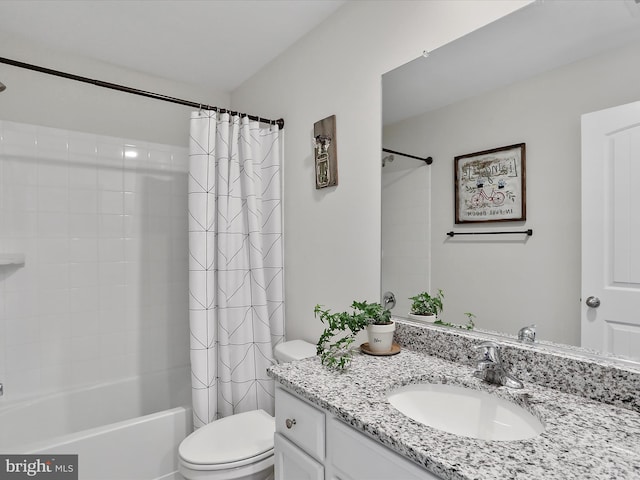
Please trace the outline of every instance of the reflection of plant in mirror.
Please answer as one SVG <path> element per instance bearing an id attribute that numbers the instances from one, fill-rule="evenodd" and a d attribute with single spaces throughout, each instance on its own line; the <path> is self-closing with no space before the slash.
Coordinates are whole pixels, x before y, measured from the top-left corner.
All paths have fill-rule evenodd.
<path id="1" fill-rule="evenodd" d="M 409 298 L 412 302 L 410 313 L 416 315 L 438 315 L 443 309 L 443 303 L 442 301 L 444 297 L 443 291 L 439 289 L 436 295 L 432 296 L 427 292 L 422 292 L 415 296 Z"/>
<path id="2" fill-rule="evenodd" d="M 391 312 L 378 303 L 359 302 L 354 301 L 351 306 L 354 312 L 344 312 L 332 313 L 327 309 L 323 309 L 321 305 L 315 305 L 314 314 L 317 319 L 318 315 L 321 321 L 327 325 L 317 343 L 317 353 L 320 357 L 323 365 L 340 370 L 346 369 L 351 361 L 352 355 L 351 346 L 355 340 L 356 334 L 371 324 L 383 325 L 392 323 L 391 318 Z M 334 336 L 347 331 L 346 335 L 334 341 Z"/>
<path id="3" fill-rule="evenodd" d="M 464 312 L 468 319 L 467 324 L 463 325 L 454 324 L 437 320 L 434 323 L 434 324 L 451 327 L 465 329 L 469 330 L 473 330 L 475 326 L 474 320 L 473 319 L 477 316 L 472 313 L 468 312 Z"/>

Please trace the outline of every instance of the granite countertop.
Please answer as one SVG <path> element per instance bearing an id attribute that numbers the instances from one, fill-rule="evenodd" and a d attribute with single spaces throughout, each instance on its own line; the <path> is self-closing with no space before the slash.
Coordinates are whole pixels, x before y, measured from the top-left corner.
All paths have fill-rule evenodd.
<path id="1" fill-rule="evenodd" d="M 517 390 L 494 386 L 473 377 L 471 367 L 405 349 L 396 356 L 377 357 L 356 353 L 348 372 L 335 372 L 323 367 L 317 357 L 296 362 L 271 366 L 268 374 L 285 387 L 317 406 L 330 412 L 345 422 L 444 479 L 486 480 L 505 479 L 640 479 L 640 414 L 631 410 L 598 402 L 531 383 L 525 383 L 525 388 Z M 541 419 L 545 425 L 545 432 L 533 439 L 514 441 L 488 441 L 463 437 L 437 430 L 408 418 L 392 407 L 386 399 L 386 392 L 397 386 L 422 382 L 443 383 L 443 381 L 491 392 L 520 404 Z"/>

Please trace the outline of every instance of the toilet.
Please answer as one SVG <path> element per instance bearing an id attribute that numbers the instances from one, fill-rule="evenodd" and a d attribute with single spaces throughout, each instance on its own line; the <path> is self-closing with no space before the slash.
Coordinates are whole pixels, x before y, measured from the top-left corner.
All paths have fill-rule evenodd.
<path id="1" fill-rule="evenodd" d="M 275 419 L 264 410 L 254 410 L 229 416 L 215 421 L 198 429 L 184 439 L 179 446 L 179 473 L 188 480 L 265 480 L 273 478 Z M 274 350 L 274 356 L 278 364 L 316 356 L 316 346 L 301 340 L 279 343 Z"/>

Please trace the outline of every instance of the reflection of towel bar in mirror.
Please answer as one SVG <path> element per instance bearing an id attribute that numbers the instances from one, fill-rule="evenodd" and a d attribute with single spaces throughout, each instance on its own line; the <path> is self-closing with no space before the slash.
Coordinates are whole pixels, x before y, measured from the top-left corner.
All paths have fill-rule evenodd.
<path id="1" fill-rule="evenodd" d="M 531 229 L 521 231 L 501 231 L 479 232 L 452 232 L 454 231 L 447 232 L 448 237 L 453 237 L 457 235 L 480 235 L 503 234 L 525 234 L 528 236 L 533 236 L 533 230 Z"/>
<path id="2" fill-rule="evenodd" d="M 423 161 L 428 165 L 432 164 L 433 160 L 434 159 L 430 156 L 424 158 L 413 155 L 407 154 L 400 152 L 384 148 L 382 148 L 383 153 L 384 152 L 402 156 L 419 160 Z"/>

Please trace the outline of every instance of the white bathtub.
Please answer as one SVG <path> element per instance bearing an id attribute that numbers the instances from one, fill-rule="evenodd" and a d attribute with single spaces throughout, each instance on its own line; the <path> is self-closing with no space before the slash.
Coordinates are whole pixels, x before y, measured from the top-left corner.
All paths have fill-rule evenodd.
<path id="1" fill-rule="evenodd" d="M 181 440 L 192 431 L 192 415 L 189 405 L 189 372 L 172 371 L 83 388 L 0 406 L 0 453 L 36 453 L 79 454 L 79 480 L 144 480 L 177 478 L 177 448 Z"/>

